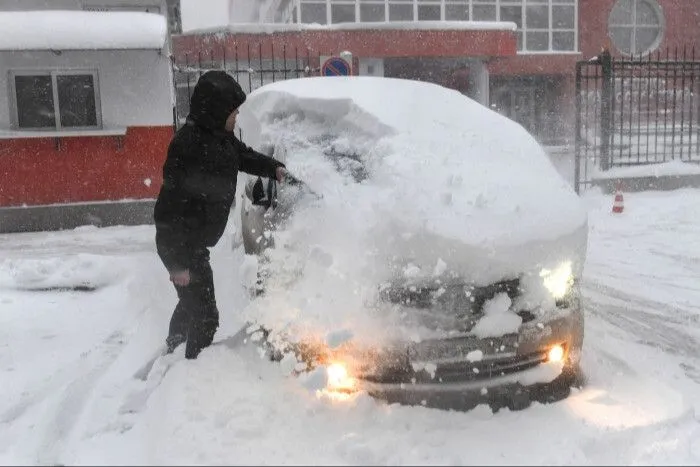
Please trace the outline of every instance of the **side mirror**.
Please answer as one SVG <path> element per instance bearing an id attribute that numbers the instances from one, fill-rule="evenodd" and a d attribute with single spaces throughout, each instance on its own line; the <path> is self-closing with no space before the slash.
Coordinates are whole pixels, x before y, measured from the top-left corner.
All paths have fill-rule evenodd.
<path id="1" fill-rule="evenodd" d="M 251 184 L 249 183 L 246 187 L 246 194 L 251 201 L 253 205 L 262 206 L 267 209 L 276 207 L 277 201 L 277 194 L 276 181 L 266 178 L 264 182 L 263 177 L 259 177 Z"/>

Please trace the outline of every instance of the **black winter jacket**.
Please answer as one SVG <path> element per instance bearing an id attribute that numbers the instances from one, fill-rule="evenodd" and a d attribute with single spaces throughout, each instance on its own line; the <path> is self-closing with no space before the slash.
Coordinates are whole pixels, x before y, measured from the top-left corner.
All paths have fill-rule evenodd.
<path id="1" fill-rule="evenodd" d="M 278 161 L 255 151 L 238 140 L 233 133 L 224 132 L 226 118 L 245 101 L 246 96 L 236 81 L 224 72 L 212 71 L 203 75 L 197 83 L 191 99 L 191 110 L 186 123 L 175 135 L 168 148 L 167 159 L 163 168 L 163 183 L 154 210 L 158 252 L 167 269 L 171 271 L 191 268 L 196 254 L 205 248 L 214 246 L 223 234 L 235 196 L 238 170 L 258 176 L 275 178 L 276 168 L 285 166 Z"/>

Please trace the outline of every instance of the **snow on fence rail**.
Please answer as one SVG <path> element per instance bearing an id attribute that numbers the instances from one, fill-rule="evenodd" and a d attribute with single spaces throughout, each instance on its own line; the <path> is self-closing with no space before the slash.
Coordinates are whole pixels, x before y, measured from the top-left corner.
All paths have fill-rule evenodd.
<path id="1" fill-rule="evenodd" d="M 576 78 L 576 149 L 577 187 L 591 184 L 593 175 L 618 167 L 638 166 L 678 161 L 688 163 L 700 163 L 700 99 L 696 98 L 700 90 L 700 56 L 696 57 L 694 50 L 683 50 L 660 52 L 643 57 L 613 58 L 607 51 L 592 60 L 577 63 Z"/>
<path id="2" fill-rule="evenodd" d="M 215 54 L 213 50 L 198 53 L 195 57 L 185 53 L 184 58 L 181 62 L 172 59 L 173 75 L 173 83 L 175 90 L 176 105 L 174 118 L 176 128 L 183 124 L 189 111 L 189 101 L 195 85 L 199 77 L 206 72 L 212 70 L 223 70 L 232 75 L 239 83 L 247 94 L 264 85 L 282 80 L 320 75 L 321 54 L 308 49 L 304 50 L 283 48 L 281 55 L 271 50 L 269 55 L 265 53 L 261 43 L 257 49 L 249 46 L 240 55 L 247 58 L 239 58 L 238 48 L 234 49 L 233 56 L 226 56 L 225 49 L 220 54 Z"/>

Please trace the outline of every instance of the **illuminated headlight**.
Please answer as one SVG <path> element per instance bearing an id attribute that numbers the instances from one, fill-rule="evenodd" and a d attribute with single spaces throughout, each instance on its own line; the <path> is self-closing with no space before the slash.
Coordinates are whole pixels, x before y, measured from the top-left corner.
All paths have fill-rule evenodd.
<path id="1" fill-rule="evenodd" d="M 554 270 L 543 269 L 540 273 L 540 275 L 543 279 L 544 285 L 556 300 L 561 300 L 569 293 L 574 283 L 574 279 L 572 269 L 572 264 L 569 260 L 568 262 L 563 263 Z"/>
<path id="2" fill-rule="evenodd" d="M 547 361 L 549 362 L 556 363 L 560 362 L 564 360 L 565 352 L 565 348 L 561 345 L 555 345 L 550 348 L 547 354 Z"/>
<path id="3" fill-rule="evenodd" d="M 356 379 L 350 376 L 347 366 L 342 363 L 332 363 L 326 368 L 327 376 L 327 389 L 331 391 L 346 392 L 352 392 L 356 390 Z"/>

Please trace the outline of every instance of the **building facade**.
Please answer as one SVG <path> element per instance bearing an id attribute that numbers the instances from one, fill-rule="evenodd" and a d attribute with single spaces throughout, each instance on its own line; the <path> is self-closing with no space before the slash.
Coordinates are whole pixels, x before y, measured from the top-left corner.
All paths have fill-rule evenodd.
<path id="1" fill-rule="evenodd" d="M 694 0 L 269 0 L 261 4 L 260 21 L 267 24 L 285 24 L 309 29 L 304 44 L 311 49 L 339 47 L 352 52 L 357 62 L 356 73 L 433 81 L 459 90 L 474 97 L 473 87 L 482 85 L 469 77 L 484 74 L 478 67 L 483 63 L 488 73 L 488 105 L 519 122 L 546 144 L 569 144 L 572 138 L 575 62 L 593 57 L 605 46 L 617 57 L 646 57 L 650 54 L 686 49 L 686 53 L 700 55 L 700 1 Z M 383 54 L 380 48 L 353 50 L 355 44 L 347 42 L 336 45 L 317 41 L 328 41 L 314 32 L 319 29 L 359 29 L 384 31 L 388 28 L 397 31 L 407 28 L 433 27 L 441 22 L 446 30 L 457 25 L 515 24 L 516 51 L 512 54 L 493 54 L 489 47 L 491 38 L 488 34 L 481 38 L 463 37 L 460 45 L 466 53 L 456 57 L 447 45 L 439 44 L 427 55 L 419 34 L 414 37 L 401 37 L 403 48 L 400 54 Z M 229 42 L 250 43 L 250 32 L 232 24 L 228 31 Z M 189 52 L 193 52 L 184 39 L 183 45 Z M 374 38 L 357 40 L 364 43 Z"/>
<path id="2" fill-rule="evenodd" d="M 173 99 L 169 31 L 179 32 L 179 20 L 167 22 L 168 3 L 160 0 L 61 0 L 55 1 L 23 0 L 3 2 L 0 18 L 4 34 L 0 38 L 0 171 L 5 179 L 0 186 L 0 223 L 3 231 L 68 227 L 85 223 L 87 215 L 93 220 L 106 210 L 121 208 L 132 210 L 134 223 L 151 217 L 148 205 L 139 212 L 138 203 L 154 200 L 161 182 L 161 171 L 166 149 L 173 132 Z M 66 216 L 49 209 L 58 205 Z M 130 216 L 124 215 L 122 223 L 131 223 Z"/>

